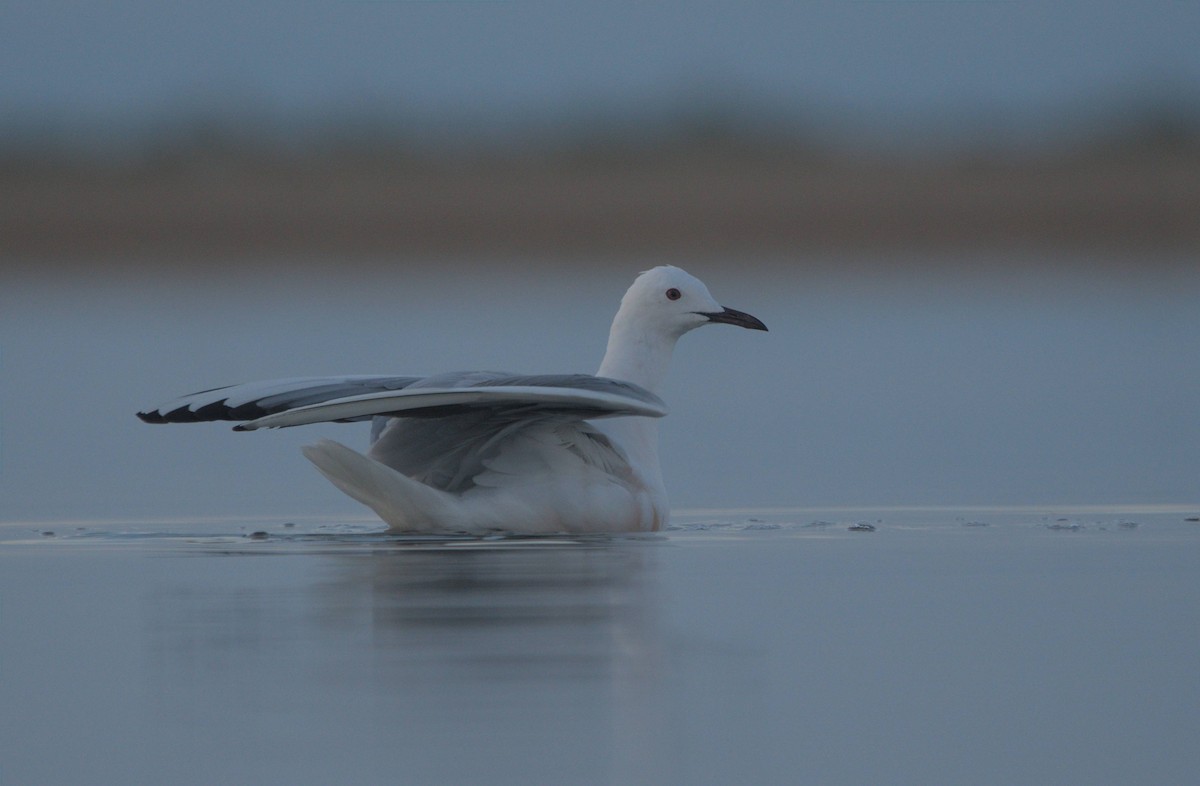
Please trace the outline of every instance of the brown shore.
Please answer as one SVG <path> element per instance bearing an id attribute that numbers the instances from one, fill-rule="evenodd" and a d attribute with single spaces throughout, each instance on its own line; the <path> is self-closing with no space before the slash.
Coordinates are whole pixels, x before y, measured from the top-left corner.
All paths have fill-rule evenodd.
<path id="1" fill-rule="evenodd" d="M 436 254 L 672 253 L 812 249 L 854 250 L 1058 247 L 1085 250 L 1188 252 L 1200 250 L 1200 150 L 1188 149 L 1067 158 L 927 160 L 858 159 L 730 150 L 659 156 L 537 157 L 499 156 L 427 161 L 380 158 L 274 161 L 197 159 L 149 167 L 64 167 L 0 172 L 0 262 L 19 267 L 47 258 L 93 260 L 134 265 L 165 252 L 194 255 L 269 254 L 418 256 Z"/>

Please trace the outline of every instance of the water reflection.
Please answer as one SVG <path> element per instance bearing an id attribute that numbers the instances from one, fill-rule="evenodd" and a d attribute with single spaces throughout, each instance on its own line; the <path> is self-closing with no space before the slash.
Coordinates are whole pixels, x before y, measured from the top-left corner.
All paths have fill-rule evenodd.
<path id="1" fill-rule="evenodd" d="M 516 549 L 396 550 L 365 559 L 344 559 L 345 573 L 327 589 L 338 595 L 337 606 L 369 608 L 376 647 L 405 654 L 441 651 L 443 663 L 452 663 L 479 679 L 517 679 L 554 674 L 577 678 L 604 677 L 612 671 L 613 643 L 644 627 L 645 590 L 642 551 L 591 546 Z"/>
<path id="2" fill-rule="evenodd" d="M 286 714 L 283 734 L 325 746 L 340 741 L 355 746 L 378 741 L 420 782 L 494 781 L 498 770 L 517 782 L 530 778 L 586 782 L 652 782 L 663 774 L 653 744 L 666 721 L 662 695 L 665 659 L 657 560 L 664 542 L 615 539 L 610 541 L 422 546 L 384 544 L 345 552 L 332 548 L 315 567 L 310 558 L 288 559 L 286 551 L 258 561 L 254 586 L 246 586 L 246 567 L 237 571 L 242 583 L 228 587 L 207 577 L 152 596 L 149 615 L 163 716 L 184 705 L 194 715 L 207 702 L 216 718 L 235 708 L 248 725 L 263 712 Z M 228 726 L 207 730 L 225 745 Z M 204 684 L 203 698 L 190 686 Z"/>
<path id="3" fill-rule="evenodd" d="M 1186 782 L 1199 765 L 1187 733 L 1196 727 L 1195 671 L 1198 552 L 1194 505 L 1157 508 L 910 510 L 875 511 L 876 532 L 855 534 L 846 527 L 866 512 L 784 511 L 749 523 L 716 511 L 657 540 L 404 543 L 382 534 L 292 535 L 297 526 L 186 531 L 0 540 L 0 660 L 11 679 L 0 680 L 0 742 L 6 783 L 324 784 L 329 783 L 842 783 L 1137 782 L 1138 772 L 1164 772 L 1163 782 Z M 1012 750 L 1043 751 L 1043 756 L 1013 757 Z"/>

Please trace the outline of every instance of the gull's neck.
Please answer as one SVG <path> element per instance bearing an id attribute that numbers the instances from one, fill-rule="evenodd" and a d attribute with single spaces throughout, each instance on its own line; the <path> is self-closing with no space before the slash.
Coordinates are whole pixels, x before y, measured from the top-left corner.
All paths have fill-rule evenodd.
<path id="1" fill-rule="evenodd" d="M 656 394 L 661 390 L 679 334 L 671 334 L 651 324 L 624 301 L 612 323 L 606 353 L 597 373 L 601 376 L 634 383 Z M 630 466 L 645 492 L 648 508 L 643 514 L 642 528 L 661 529 L 669 519 L 669 505 L 658 455 L 658 418 L 633 416 L 607 419 L 593 424 L 614 440 L 613 444 L 625 454 Z"/>
<path id="2" fill-rule="evenodd" d="M 599 376 L 631 382 L 657 394 L 666 375 L 677 336 L 663 335 L 661 331 L 649 330 L 639 320 L 627 318 L 619 311 L 613 323 L 606 353 L 598 371 Z M 632 468 L 650 496 L 653 514 L 647 527 L 656 529 L 665 525 L 670 512 L 658 455 L 658 418 L 632 416 L 612 418 L 595 425 L 615 440 L 615 444 L 624 452 Z"/>
<path id="3" fill-rule="evenodd" d="M 647 330 L 640 320 L 627 318 L 623 308 L 614 319 L 610 332 L 606 353 L 598 371 L 599 376 L 631 382 L 657 394 L 664 382 L 677 336 L 664 335 L 660 330 Z"/>

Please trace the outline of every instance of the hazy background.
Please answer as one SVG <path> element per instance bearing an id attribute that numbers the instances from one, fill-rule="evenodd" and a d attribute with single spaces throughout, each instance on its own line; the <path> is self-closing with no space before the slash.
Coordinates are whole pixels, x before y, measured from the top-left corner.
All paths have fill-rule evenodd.
<path id="1" fill-rule="evenodd" d="M 1052 138 L 1118 132 L 1171 111 L 1196 122 L 1200 62 L 1193 37 L 1200 14 L 1193 4 L 1172 2 L 944 3 L 452 3 L 362 2 L 216 3 L 172 9 L 153 3 L 105 3 L 7 4 L 0 12 L 2 84 L 0 102 L 9 139 L 24 133 L 81 150 L 120 146 L 133 153 L 173 127 L 180 132 L 203 119 L 231 134 L 253 131 L 298 142 L 315 133 L 349 133 L 365 122 L 433 144 L 459 137 L 490 145 L 518 141 L 541 129 L 573 135 L 610 130 L 645 139 L 669 121 L 685 126 L 710 113 L 722 113 L 747 128 L 810 132 L 819 142 L 854 149 L 865 143 L 880 147 L 1000 144 L 1036 149 Z"/>
<path id="2" fill-rule="evenodd" d="M 478 367 L 533 371 L 594 370 L 620 293 L 640 269 L 668 260 L 704 277 L 719 300 L 764 318 L 770 334 L 708 329 L 683 341 L 665 397 L 674 409 L 662 432 L 667 479 L 676 506 L 1087 504 L 1197 501 L 1200 381 L 1200 48 L 1200 8 L 1190 3 L 817 3 L 809 4 L 293 3 L 211 4 L 193 8 L 120 3 L 2 6 L 0 21 L 0 517 L 42 519 L 358 513 L 298 456 L 297 446 L 325 434 L 361 445 L 365 429 L 329 427 L 245 435 L 214 426 L 166 428 L 140 425 L 132 412 L 192 390 L 259 378 L 327 373 L 400 373 Z"/>

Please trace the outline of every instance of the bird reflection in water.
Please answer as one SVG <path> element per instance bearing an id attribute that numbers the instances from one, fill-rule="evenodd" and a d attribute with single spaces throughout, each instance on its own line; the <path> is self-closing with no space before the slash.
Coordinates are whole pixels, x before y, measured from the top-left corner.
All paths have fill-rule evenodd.
<path id="1" fill-rule="evenodd" d="M 597 782 L 645 782 L 658 776 L 663 752 L 655 747 L 668 721 L 663 700 L 667 673 L 656 553 L 667 541 L 642 537 L 411 542 L 390 538 L 285 547 L 279 558 L 235 560 L 254 564 L 263 588 L 207 586 L 202 594 L 157 598 L 159 633 L 178 645 L 161 648 L 167 670 L 194 682 L 198 665 L 237 664 L 226 701 L 252 708 L 280 700 L 302 727 L 377 741 L 395 748 L 386 757 L 402 756 L 413 774 L 424 772 L 457 781 L 485 778 L 494 766 L 540 778 L 557 772 L 594 773 Z M 229 635 L 228 623 L 243 629 L 257 619 L 256 635 Z M 288 555 L 321 560 L 299 571 Z"/>

